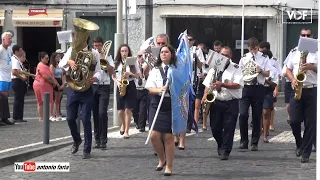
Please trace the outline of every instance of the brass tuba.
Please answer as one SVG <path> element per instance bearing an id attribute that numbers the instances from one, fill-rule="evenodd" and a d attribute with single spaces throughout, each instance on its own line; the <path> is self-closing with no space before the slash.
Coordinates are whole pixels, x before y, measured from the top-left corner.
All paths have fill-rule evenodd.
<path id="1" fill-rule="evenodd" d="M 84 19 L 78 18 L 73 18 L 73 24 L 75 28 L 76 33 L 75 34 L 74 40 L 72 44 L 72 50 L 70 59 L 75 61 L 77 68 L 74 70 L 70 68 L 69 69 L 66 77 L 69 88 L 70 87 L 75 91 L 80 92 L 84 92 L 91 86 L 88 84 L 88 80 L 93 77 L 94 72 L 95 68 L 97 62 L 95 62 L 93 53 L 87 49 L 87 51 L 83 50 L 87 45 L 87 40 L 91 31 L 98 30 L 99 26 L 92 22 Z"/>
<path id="2" fill-rule="evenodd" d="M 121 82 L 119 92 L 120 96 L 122 96 L 122 97 L 126 95 L 126 89 L 129 83 L 130 82 L 126 79 L 125 75 L 126 71 L 126 61 L 127 57 L 124 58 L 124 63 L 122 67 L 122 71 Z"/>
<path id="3" fill-rule="evenodd" d="M 100 61 L 101 69 L 103 70 L 107 70 L 110 65 L 107 59 L 109 55 L 111 46 L 112 45 L 112 41 L 110 40 L 108 41 L 107 41 L 104 43 L 101 51 L 102 57 L 100 57 Z"/>
<path id="4" fill-rule="evenodd" d="M 308 55 L 308 52 L 302 51 L 300 57 L 299 70 L 296 76 L 295 77 L 296 80 L 298 84 L 295 88 L 295 92 L 294 99 L 299 100 L 301 97 L 302 92 L 303 82 L 306 80 L 307 76 L 305 72 L 301 71 L 301 65 L 306 63 L 306 59 Z"/>
<path id="5" fill-rule="evenodd" d="M 205 101 L 203 107 L 203 111 L 206 115 L 210 113 L 209 112 L 211 104 L 212 103 L 214 102 L 217 96 L 217 91 L 213 91 L 212 87 L 211 89 L 212 84 L 216 82 L 217 80 L 217 75 L 218 71 L 216 67 L 214 71 L 214 73 L 210 81 L 210 87 L 206 94 L 205 95 Z"/>

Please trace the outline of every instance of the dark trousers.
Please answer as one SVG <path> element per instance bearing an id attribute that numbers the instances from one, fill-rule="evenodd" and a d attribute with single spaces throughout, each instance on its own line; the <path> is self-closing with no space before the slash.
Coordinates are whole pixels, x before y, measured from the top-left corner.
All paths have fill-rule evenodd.
<path id="1" fill-rule="evenodd" d="M 26 82 L 20 79 L 16 78 L 17 79 L 12 79 L 12 88 L 14 92 L 14 96 L 13 111 L 13 119 L 16 120 L 21 120 L 23 119 L 24 107 L 24 103 L 25 95 L 27 91 L 27 86 Z"/>
<path id="2" fill-rule="evenodd" d="M 310 88 L 306 89 L 302 90 L 301 100 L 294 100 L 294 90 L 292 93 L 290 100 L 290 117 L 291 121 L 290 125 L 294 136 L 296 141 L 296 146 L 301 149 L 303 158 L 309 158 L 312 150 L 312 145 L 315 141 L 316 129 L 317 97 L 317 88 Z M 304 130 L 303 139 L 301 136 L 301 123 L 304 122 L 305 129 Z"/>
<path id="3" fill-rule="evenodd" d="M 93 104 L 92 108 L 94 124 L 94 134 L 95 140 L 97 144 L 103 144 L 107 143 L 108 119 L 108 112 L 107 114 L 108 109 L 110 93 L 110 85 L 98 85 L 94 84 L 93 87 Z"/>
<path id="4" fill-rule="evenodd" d="M 250 105 L 252 109 L 252 134 L 251 145 L 258 145 L 261 129 L 261 120 L 262 116 L 263 104 L 265 94 L 265 90 L 264 86 L 260 85 L 253 85 L 249 86 L 245 85 L 243 89 L 242 96 L 242 97 L 239 102 L 239 111 L 240 115 L 239 118 L 239 122 L 241 138 L 240 143 L 247 144 L 249 143 L 248 136 L 248 121 L 249 113 L 248 115 L 249 107 Z"/>
<path id="5" fill-rule="evenodd" d="M 3 119 L 9 119 L 10 117 L 10 111 L 9 107 L 8 96 L 4 95 L 1 92 L 0 94 L 0 118 Z"/>
<path id="6" fill-rule="evenodd" d="M 189 105 L 189 110 L 187 124 L 187 130 L 191 130 L 193 126 L 193 122 L 194 116 L 193 118 L 195 107 L 195 100 L 189 102 L 191 102 Z M 190 113 L 191 112 L 193 113 Z"/>
<path id="7" fill-rule="evenodd" d="M 137 99 L 135 108 L 133 110 L 133 115 L 134 121 L 139 128 L 145 128 L 146 124 L 147 117 L 148 97 L 149 96 L 147 88 L 142 90 L 137 90 Z"/>
<path id="8" fill-rule="evenodd" d="M 80 133 L 78 130 L 77 126 L 76 121 L 78 115 L 79 105 L 81 108 L 81 119 L 83 124 L 84 132 L 84 147 L 83 151 L 89 153 L 91 152 L 92 142 L 92 136 L 91 117 L 92 103 L 92 99 L 93 91 L 91 86 L 87 91 L 83 92 L 77 92 L 71 89 L 72 88 L 67 88 L 67 119 L 70 131 L 73 138 L 74 142 L 80 142 L 81 140 Z"/>
<path id="9" fill-rule="evenodd" d="M 223 155 L 229 155 L 232 149 L 235 129 L 238 116 L 239 108 L 239 104 L 237 99 L 233 99 L 235 100 L 226 101 L 222 101 L 216 100 L 210 107 L 210 123 L 212 134 L 216 141 L 217 142 L 218 148 Z"/>

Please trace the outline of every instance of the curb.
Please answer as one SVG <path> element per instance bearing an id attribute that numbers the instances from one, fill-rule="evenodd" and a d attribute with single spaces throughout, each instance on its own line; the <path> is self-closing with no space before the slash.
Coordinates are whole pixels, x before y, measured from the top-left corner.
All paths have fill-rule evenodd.
<path id="1" fill-rule="evenodd" d="M 74 142 L 72 141 L 66 141 L 68 142 L 64 142 L 56 144 L 50 145 L 51 144 L 44 146 L 46 147 L 40 147 L 29 150 L 24 151 L 17 153 L 8 155 L 0 156 L 0 168 L 10 165 L 14 165 L 15 162 L 23 162 L 25 161 L 51 152 L 68 146 L 72 144 Z"/>

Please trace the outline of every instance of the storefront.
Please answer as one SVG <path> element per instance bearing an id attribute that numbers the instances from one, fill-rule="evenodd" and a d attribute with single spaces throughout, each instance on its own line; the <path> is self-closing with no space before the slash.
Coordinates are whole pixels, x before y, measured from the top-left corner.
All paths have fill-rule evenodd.
<path id="1" fill-rule="evenodd" d="M 63 9 L 54 9 L 38 8 L 36 9 L 14 9 L 12 12 L 12 21 L 13 25 L 16 29 L 17 33 L 17 44 L 22 45 L 26 53 L 29 62 L 31 67 L 29 71 L 34 72 L 36 66 L 38 62 L 38 53 L 42 51 L 48 52 L 50 56 L 55 51 L 59 45 L 57 41 L 57 37 L 56 32 L 61 30 L 63 19 Z"/>

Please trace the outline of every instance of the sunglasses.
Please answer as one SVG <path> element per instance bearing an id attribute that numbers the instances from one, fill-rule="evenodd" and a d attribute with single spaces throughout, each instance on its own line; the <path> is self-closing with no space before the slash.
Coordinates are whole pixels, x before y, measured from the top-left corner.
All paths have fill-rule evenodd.
<path id="1" fill-rule="evenodd" d="M 302 34 L 299 36 L 306 37 L 311 37 L 311 34 Z"/>

